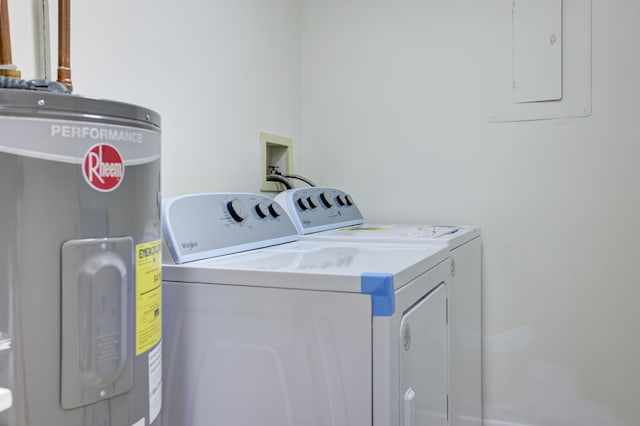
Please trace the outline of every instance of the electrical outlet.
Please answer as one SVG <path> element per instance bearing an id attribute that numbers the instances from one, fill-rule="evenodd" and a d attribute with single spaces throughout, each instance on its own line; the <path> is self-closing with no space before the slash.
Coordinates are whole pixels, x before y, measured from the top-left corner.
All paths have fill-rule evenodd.
<path id="1" fill-rule="evenodd" d="M 262 155 L 261 168 L 262 184 L 261 191 L 280 192 L 287 188 L 281 183 L 266 180 L 267 175 L 271 174 L 276 170 L 282 174 L 293 173 L 292 139 L 285 137 L 263 132 L 261 135 L 261 145 Z"/>

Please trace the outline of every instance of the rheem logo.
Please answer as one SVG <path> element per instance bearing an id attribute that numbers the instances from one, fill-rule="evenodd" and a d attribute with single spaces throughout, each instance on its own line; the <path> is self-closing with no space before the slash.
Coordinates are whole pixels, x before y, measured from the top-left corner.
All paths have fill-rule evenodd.
<path id="1" fill-rule="evenodd" d="M 83 163 L 83 175 L 87 183 L 96 190 L 103 192 L 108 192 L 117 188 L 123 179 L 125 167 L 121 156 L 119 152 L 114 146 L 107 144 L 97 144 L 90 148 L 86 154 Z"/>

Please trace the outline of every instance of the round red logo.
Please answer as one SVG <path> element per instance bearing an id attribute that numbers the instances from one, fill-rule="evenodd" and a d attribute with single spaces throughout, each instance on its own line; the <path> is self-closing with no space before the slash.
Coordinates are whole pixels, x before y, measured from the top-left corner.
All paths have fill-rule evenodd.
<path id="1" fill-rule="evenodd" d="M 118 150 L 114 146 L 107 144 L 97 144 L 90 148 L 85 156 L 83 164 L 83 175 L 87 183 L 96 190 L 103 192 L 108 192 L 117 188 L 123 179 L 125 168 L 122 158 Z"/>

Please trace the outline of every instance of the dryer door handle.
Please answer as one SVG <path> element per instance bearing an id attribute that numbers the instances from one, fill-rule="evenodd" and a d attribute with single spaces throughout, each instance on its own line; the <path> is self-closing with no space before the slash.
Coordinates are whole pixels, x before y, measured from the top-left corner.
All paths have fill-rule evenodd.
<path id="1" fill-rule="evenodd" d="M 414 408 L 413 402 L 416 396 L 415 392 L 410 386 L 404 394 L 404 426 L 413 426 Z"/>

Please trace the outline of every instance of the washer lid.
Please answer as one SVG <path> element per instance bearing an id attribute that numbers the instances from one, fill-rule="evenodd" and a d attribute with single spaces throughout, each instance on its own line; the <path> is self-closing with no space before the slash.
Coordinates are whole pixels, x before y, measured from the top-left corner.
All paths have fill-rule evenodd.
<path id="1" fill-rule="evenodd" d="M 306 235 L 305 238 L 312 239 L 323 239 L 343 241 L 352 241 L 357 240 L 371 242 L 375 242 L 411 244 L 426 244 L 447 246 L 452 249 L 464 244 L 480 235 L 480 228 L 472 226 L 412 225 L 406 224 L 374 224 L 367 223 L 360 225 L 347 227 Z"/>
<path id="2" fill-rule="evenodd" d="M 361 242 L 307 241 L 294 242 L 271 247 L 178 265 L 165 264 L 163 268 L 163 277 L 165 281 L 211 284 L 225 284 L 238 285 L 361 293 L 363 276 L 369 274 L 382 274 L 392 277 L 393 289 L 398 289 L 448 258 L 448 251 L 446 247 L 393 244 L 372 244 Z"/>

